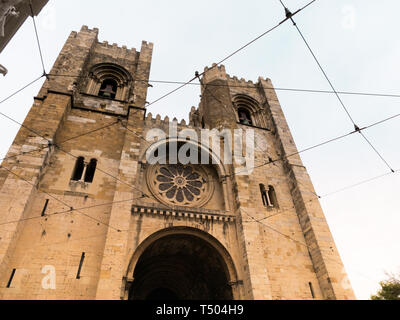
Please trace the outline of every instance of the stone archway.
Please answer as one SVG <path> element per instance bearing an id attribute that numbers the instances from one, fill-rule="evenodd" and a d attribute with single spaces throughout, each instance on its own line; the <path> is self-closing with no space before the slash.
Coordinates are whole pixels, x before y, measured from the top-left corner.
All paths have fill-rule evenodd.
<path id="1" fill-rule="evenodd" d="M 129 295 L 129 300 L 234 300 L 234 293 L 231 286 L 236 279 L 231 279 L 230 270 L 233 266 L 228 266 L 220 251 L 204 238 L 188 233 L 173 232 L 157 238 L 140 253 L 133 271 L 133 281 L 130 286 Z"/>

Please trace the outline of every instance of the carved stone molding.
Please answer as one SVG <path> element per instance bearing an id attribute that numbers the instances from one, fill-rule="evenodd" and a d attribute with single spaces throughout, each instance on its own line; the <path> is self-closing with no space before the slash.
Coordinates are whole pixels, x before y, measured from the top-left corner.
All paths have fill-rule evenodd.
<path id="1" fill-rule="evenodd" d="M 212 220 L 218 222 L 235 222 L 236 217 L 232 215 L 228 215 L 221 213 L 215 213 L 208 210 L 198 209 L 200 210 L 192 210 L 188 208 L 188 210 L 177 208 L 173 208 L 169 209 L 138 205 L 133 205 L 132 210 L 132 214 L 140 214 L 151 215 L 155 216 L 156 215 L 168 217 L 184 218 L 189 219 L 194 219 L 206 221 L 206 220 L 210 221 Z"/>

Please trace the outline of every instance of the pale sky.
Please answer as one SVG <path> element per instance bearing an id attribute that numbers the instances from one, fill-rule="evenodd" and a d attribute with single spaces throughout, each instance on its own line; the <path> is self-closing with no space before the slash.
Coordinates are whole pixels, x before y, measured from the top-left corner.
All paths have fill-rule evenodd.
<path id="1" fill-rule="evenodd" d="M 37 19 L 46 68 L 48 73 L 71 30 L 79 31 L 82 25 L 100 28 L 99 40 L 140 49 L 141 40 L 154 42 L 153 62 L 150 79 L 157 80 L 185 81 L 191 79 L 196 71 L 203 71 L 204 67 L 220 60 L 247 42 L 284 19 L 284 12 L 278 0 L 184 1 L 172 0 L 126 1 L 84 0 L 51 0 Z M 398 15 L 400 4 L 397 0 L 318 0 L 296 16 L 295 20 L 338 90 L 349 91 L 400 94 L 400 43 L 398 39 Z M 367 300 L 378 288 L 378 282 L 385 278 L 385 271 L 400 272 L 400 212 L 398 203 L 400 184 L 399 174 L 393 174 L 320 200 L 357 298 Z M 261 76 L 270 78 L 276 87 L 330 90 L 329 86 L 293 26 L 287 22 L 224 63 L 228 74 L 255 81 Z M 301 156 L 314 184 L 317 193 L 323 195 L 388 172 L 385 165 L 358 134 L 305 153 Z M 299 150 L 352 131 L 353 127 L 336 98 L 330 94 L 302 93 L 278 91 L 278 96 Z M 10 70 L 6 77 L 0 76 L 0 101 L 41 74 L 41 65 L 35 40 L 32 20 L 28 19 L 0 56 L 0 63 Z M 400 112 L 400 98 L 388 98 L 342 95 L 343 100 L 356 122 L 362 127 Z M 364 132 L 394 169 L 400 169 L 400 155 L 396 138 L 399 134 L 400 117 Z M 187 120 L 191 106 L 198 106 L 200 91 L 198 86 L 188 86 L 175 94 L 151 106 L 147 112 Z M 22 123 L 43 81 L 40 81 L 0 106 L 0 111 Z M 4 157 L 20 127 L 0 116 L 0 158 Z M 149 91 L 148 101 L 153 101 L 177 85 L 153 84 Z M 286 0 L 286 5 L 294 12 L 309 1 Z"/>

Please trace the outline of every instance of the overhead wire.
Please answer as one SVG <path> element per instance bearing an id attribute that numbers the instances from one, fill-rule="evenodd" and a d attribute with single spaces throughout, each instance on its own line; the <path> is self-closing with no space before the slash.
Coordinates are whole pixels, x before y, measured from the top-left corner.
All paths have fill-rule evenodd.
<path id="1" fill-rule="evenodd" d="M 380 121 L 367 127 L 357 130 L 357 126 L 338 94 L 355 94 L 372 96 L 371 95 L 391 97 L 400 97 L 400 95 L 379 94 L 347 92 L 340 92 L 335 89 L 307 43 L 308 46 L 314 57 L 331 86 L 333 90 L 332 92 L 321 90 L 295 89 L 285 88 L 275 88 L 275 90 L 294 91 L 305 92 L 334 93 L 337 97 L 348 115 L 355 126 L 355 131 L 337 138 L 325 142 L 288 156 L 287 157 L 293 156 L 295 155 L 343 138 L 359 131 L 365 139 L 391 170 L 393 174 L 398 171 L 393 170 L 381 155 L 361 132 L 361 130 L 377 125 L 399 116 L 397 115 L 391 117 Z M 317 0 L 313 0 L 305 6 L 297 11 L 289 17 L 282 21 L 277 25 L 262 34 L 238 49 L 226 57 L 215 65 L 219 65 L 254 42 L 275 29 L 284 22 L 290 19 L 294 22 L 292 18 L 296 14 Z M 38 44 L 43 70 L 44 71 L 43 75 L 38 78 L 0 102 L 0 104 L 12 97 L 44 76 L 47 76 L 45 69 L 42 52 L 31 3 L 30 4 L 31 11 L 34 24 L 36 37 Z M 149 106 L 172 94 L 187 85 L 191 84 L 197 77 L 195 77 L 187 82 L 181 83 L 181 86 L 175 89 L 152 102 Z M 6 168 L 2 167 L 4 169 L 24 180 L 30 183 L 29 181 L 20 177 L 16 174 Z M 17 123 L 18 123 L 9 117 L 1 113 L 1 115 Z M 306 43 L 306 41 L 298 27 L 296 27 Z M 75 211 L 86 209 L 82 208 L 80 209 L 72 209 Z M 165 81 L 152 81 L 161 83 Z M 77 138 L 78 136 L 72 138 L 67 141 Z M 131 130 L 124 126 L 127 130 L 134 132 Z M 379 177 L 386 176 L 391 173 L 386 174 Z M 20 126 L 26 128 L 22 123 Z M 34 133 L 37 134 L 35 131 L 29 130 Z M 53 195 L 47 194 L 52 197 L 55 198 Z M 88 216 L 89 218 L 94 219 L 93 217 Z M 173 83 L 172 81 L 167 83 Z M 271 163 L 269 162 L 263 165 Z M 132 201 L 132 199 L 126 201 Z M 287 237 L 287 235 L 281 234 Z M 284 3 L 280 0 L 282 4 Z M 61 151 L 66 152 L 61 149 Z M 371 179 L 367 181 L 368 183 Z M 99 129 L 95 131 L 101 130 Z M 328 196 L 326 195 L 322 197 Z M 102 221 L 96 220 L 100 222 Z"/>
<path id="2" fill-rule="evenodd" d="M 261 34 L 236 50 L 228 55 L 210 68 L 206 71 L 201 72 L 199 76 L 202 76 L 207 72 L 213 69 L 241 51 L 243 50 L 258 40 L 271 32 L 276 29 L 281 25 L 289 19 L 287 18 L 277 24 Z M 198 76 L 195 76 L 188 81 L 176 88 L 153 101 L 153 102 L 149 103 L 147 107 L 151 106 L 181 89 L 189 84 L 195 80 Z M 316 1 L 317 0 L 313 0 L 304 6 L 300 9 L 296 11 L 293 15 L 295 15 L 306 8 L 310 5 Z"/>
<path id="3" fill-rule="evenodd" d="M 44 62 L 43 55 L 40 42 L 37 28 L 35 18 L 34 12 L 31 0 L 29 0 L 29 5 L 32 19 L 35 33 L 37 45 L 38 45 L 38 49 L 42 66 L 43 70 L 43 76 L 46 76 L 47 78 L 47 72 L 46 74 L 45 66 Z"/>
<path id="4" fill-rule="evenodd" d="M 265 87 L 258 84 L 254 85 L 243 85 L 231 83 L 227 84 L 220 84 L 208 83 L 207 86 L 212 87 L 225 87 L 236 88 L 257 89 L 261 89 L 275 91 L 293 92 L 306 93 L 331 94 L 353 95 L 358 96 L 379 97 L 396 98 L 400 98 L 400 94 L 381 93 L 373 92 L 342 91 L 335 91 L 316 89 L 311 89 L 276 87 Z M 156 83 L 161 84 L 184 84 L 187 82 L 169 80 L 135 79 L 136 82 Z M 85 75 L 76 75 L 54 74 L 49 74 L 48 77 L 85 77 Z M 201 86 L 201 83 L 192 82 L 187 84 L 193 86 Z"/>
<path id="5" fill-rule="evenodd" d="M 358 131 L 366 142 L 368 143 L 373 150 L 390 170 L 394 173 L 394 170 L 388 162 L 383 156 L 365 135 L 360 131 L 358 126 L 341 98 L 337 92 L 326 72 L 319 61 L 311 47 L 293 18 L 294 15 L 290 11 L 285 5 L 282 0 L 279 0 L 285 11 L 286 18 L 291 20 L 306 46 L 310 52 L 313 58 L 330 86 L 342 107 L 345 112 L 352 123 L 356 131 Z"/>

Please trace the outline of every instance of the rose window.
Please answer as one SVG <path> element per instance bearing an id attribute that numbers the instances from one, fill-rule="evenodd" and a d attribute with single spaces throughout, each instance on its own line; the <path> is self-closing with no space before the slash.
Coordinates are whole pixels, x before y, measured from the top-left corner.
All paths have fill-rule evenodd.
<path id="1" fill-rule="evenodd" d="M 196 167 L 188 165 L 177 165 L 158 165 L 151 167 L 148 173 L 148 183 L 153 194 L 160 200 L 165 203 L 180 206 L 201 206 L 207 201 L 208 201 L 212 193 L 213 183 L 207 179 L 208 175 L 204 169 L 200 167 Z"/>

